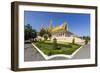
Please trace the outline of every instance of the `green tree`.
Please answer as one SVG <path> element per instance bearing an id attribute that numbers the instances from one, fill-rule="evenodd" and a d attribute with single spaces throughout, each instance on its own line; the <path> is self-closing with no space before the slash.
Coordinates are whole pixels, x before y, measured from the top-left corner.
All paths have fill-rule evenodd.
<path id="1" fill-rule="evenodd" d="M 48 30 L 47 32 L 48 36 L 48 38 L 51 40 L 52 35 L 51 34 Z"/>
<path id="2" fill-rule="evenodd" d="M 90 42 L 90 37 L 88 36 L 83 36 L 84 41 L 85 39 L 85 44 L 88 44 L 89 40 Z"/>
<path id="3" fill-rule="evenodd" d="M 44 40 L 47 40 L 48 38 L 48 34 L 44 34 Z"/>
<path id="4" fill-rule="evenodd" d="M 88 36 L 83 36 L 84 41 L 86 38 L 89 42 L 90 38 L 89 36 Z"/>
<path id="5" fill-rule="evenodd" d="M 88 44 L 88 39 L 85 39 L 85 45 Z"/>
<path id="6" fill-rule="evenodd" d="M 86 37 L 88 41 L 90 41 L 90 37 L 88 36 Z"/>
<path id="7" fill-rule="evenodd" d="M 37 33 L 35 29 L 32 30 L 32 35 L 33 41 L 36 41 L 34 40 L 37 36 Z"/>
<path id="8" fill-rule="evenodd" d="M 42 38 L 44 35 L 45 33 L 46 35 L 46 30 L 43 28 L 41 28 L 39 34 Z"/>
<path id="9" fill-rule="evenodd" d="M 36 30 L 31 28 L 33 27 L 29 24 L 27 24 L 26 26 L 25 24 L 24 34 L 25 32 L 24 38 L 25 36 L 25 40 L 29 40 L 33 39 L 34 40 L 37 36 Z"/>

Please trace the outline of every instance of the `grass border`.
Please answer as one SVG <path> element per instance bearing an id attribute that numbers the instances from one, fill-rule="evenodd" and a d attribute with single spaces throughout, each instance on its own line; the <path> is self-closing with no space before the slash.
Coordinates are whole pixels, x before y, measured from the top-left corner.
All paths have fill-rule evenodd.
<path id="1" fill-rule="evenodd" d="M 59 57 L 72 58 L 80 49 L 84 46 L 82 46 L 79 48 L 74 52 L 70 55 L 60 54 L 59 54 L 48 56 L 43 52 L 35 45 L 32 43 L 32 46 L 36 48 L 39 53 L 47 60 L 48 60 L 55 57 Z"/>

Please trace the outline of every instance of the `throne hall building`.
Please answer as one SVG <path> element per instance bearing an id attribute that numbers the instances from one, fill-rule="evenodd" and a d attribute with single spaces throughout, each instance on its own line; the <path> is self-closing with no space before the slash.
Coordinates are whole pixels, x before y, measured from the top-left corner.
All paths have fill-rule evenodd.
<path id="1" fill-rule="evenodd" d="M 68 24 L 65 22 L 59 25 L 54 27 L 53 25 L 52 27 L 52 24 L 49 25 L 48 30 L 51 34 L 51 39 L 52 41 L 55 37 L 57 40 L 57 41 L 68 42 L 70 42 L 71 43 L 74 38 L 75 40 L 75 42 L 78 43 L 83 43 L 85 41 L 81 38 L 80 38 L 76 35 L 68 30 Z"/>

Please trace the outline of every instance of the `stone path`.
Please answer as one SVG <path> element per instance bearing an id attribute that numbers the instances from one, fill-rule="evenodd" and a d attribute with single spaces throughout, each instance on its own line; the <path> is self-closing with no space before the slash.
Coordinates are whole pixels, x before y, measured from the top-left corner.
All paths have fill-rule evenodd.
<path id="1" fill-rule="evenodd" d="M 33 44 L 25 44 L 24 47 L 24 61 L 40 61 L 45 60 L 43 56 L 31 45 Z"/>

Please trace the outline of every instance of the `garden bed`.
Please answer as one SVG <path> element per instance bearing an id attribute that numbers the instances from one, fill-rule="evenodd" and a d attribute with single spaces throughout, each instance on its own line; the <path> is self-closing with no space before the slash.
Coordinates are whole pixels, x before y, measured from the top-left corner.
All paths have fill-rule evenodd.
<path id="1" fill-rule="evenodd" d="M 61 54 L 70 55 L 80 47 L 81 45 L 69 43 L 66 42 L 62 43 L 57 43 L 58 46 L 60 46 L 60 49 L 56 49 L 53 47 L 53 43 L 50 41 L 42 41 L 38 42 L 34 42 L 33 44 L 37 46 L 43 53 L 49 56 L 52 55 Z"/>

